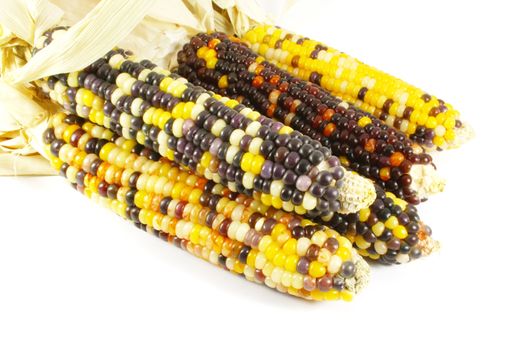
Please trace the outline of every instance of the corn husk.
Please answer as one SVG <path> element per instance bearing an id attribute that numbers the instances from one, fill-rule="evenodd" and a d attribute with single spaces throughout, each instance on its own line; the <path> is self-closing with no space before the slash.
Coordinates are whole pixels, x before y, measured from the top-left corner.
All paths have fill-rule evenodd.
<path id="1" fill-rule="evenodd" d="M 0 15 L 0 175 L 46 175 L 55 173 L 45 160 L 41 136 L 50 115 L 57 111 L 57 107 L 38 97 L 35 81 L 46 76 L 80 70 L 103 55 L 113 47 L 118 46 L 131 50 L 139 57 L 147 58 L 164 67 L 172 68 L 175 64 L 175 54 L 190 37 L 198 32 L 219 30 L 231 34 L 241 35 L 253 25 L 273 21 L 256 1 L 238 0 L 94 0 L 3 0 Z M 57 25 L 71 26 L 68 31 L 32 57 L 31 52 L 42 33 Z M 279 1 L 281 11 L 286 11 L 294 0 Z"/>

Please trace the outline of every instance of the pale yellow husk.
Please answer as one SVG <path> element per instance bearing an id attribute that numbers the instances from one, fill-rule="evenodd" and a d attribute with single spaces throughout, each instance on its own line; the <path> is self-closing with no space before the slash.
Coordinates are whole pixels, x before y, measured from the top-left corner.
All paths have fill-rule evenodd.
<path id="1" fill-rule="evenodd" d="M 197 32 L 219 30 L 231 34 L 241 35 L 253 25 L 273 22 L 255 1 L 237 0 L 94 0 L 2 0 L 2 10 L 0 14 L 0 175 L 44 175 L 54 173 L 43 157 L 41 134 L 51 113 L 57 108 L 38 98 L 33 81 L 50 75 L 80 70 L 103 55 L 113 47 L 118 46 L 131 50 L 139 57 L 147 58 L 162 66 L 170 68 L 174 65 L 174 55 L 189 38 Z M 72 26 L 68 31 L 31 58 L 31 50 L 43 33 L 56 25 Z M 283 11 L 289 8 L 295 0 L 286 0 L 280 4 Z"/>

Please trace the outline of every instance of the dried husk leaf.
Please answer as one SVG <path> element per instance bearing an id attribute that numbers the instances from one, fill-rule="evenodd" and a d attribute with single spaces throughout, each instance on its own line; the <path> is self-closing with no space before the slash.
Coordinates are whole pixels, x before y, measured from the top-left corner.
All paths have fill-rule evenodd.
<path id="1" fill-rule="evenodd" d="M 176 64 L 175 54 L 190 37 L 198 32 L 219 30 L 231 34 L 241 35 L 253 25 L 271 22 L 265 11 L 255 1 L 233 0 L 83 0 L 76 1 L 63 0 L 2 0 L 3 10 L 0 14 L 0 175 L 47 174 L 52 172 L 46 161 L 37 154 L 44 155 L 41 134 L 47 124 L 47 119 L 57 108 L 36 97 L 36 85 L 31 82 L 46 76 L 80 70 L 117 45 L 134 51 L 137 56 L 147 58 L 160 65 L 171 68 Z M 72 25 L 68 31 L 32 57 L 31 50 L 42 33 L 56 25 Z M 280 9 L 285 10 L 295 1 L 287 0 Z"/>
<path id="2" fill-rule="evenodd" d="M 26 62 L 29 49 L 43 32 L 57 24 L 62 12 L 57 6 L 45 0 L 6 0 L 4 6 L 9 10 L 0 12 L 0 22 L 2 26 L 2 62 L 0 84 L 0 135 L 2 160 L 0 174 L 7 175 L 26 173 L 40 174 L 49 173 L 49 168 L 43 168 L 40 162 L 35 162 L 35 169 L 31 171 L 29 160 L 34 160 L 37 153 L 45 155 L 41 136 L 53 107 L 48 103 L 37 101 L 34 87 L 27 83 L 46 76 L 81 69 L 111 49 L 120 40 L 126 36 L 145 15 L 152 3 L 146 0 L 127 1 L 123 0 L 105 0 L 96 5 L 82 20 L 71 27 L 66 34 L 57 39 Z M 4 27 L 16 38 L 4 38 Z M 8 138 L 16 134 L 14 142 Z"/>
<path id="3" fill-rule="evenodd" d="M 79 70 L 93 62 L 115 46 L 123 38 L 142 20 L 152 3 L 150 0 L 136 0 L 132 1 L 120 0 L 103 0 L 80 21 L 74 25 L 66 32 L 32 57 L 23 67 L 7 73 L 2 77 L 13 84 L 27 83 L 51 75 Z M 13 17 L 0 15 L 0 19 L 5 26 L 15 33 L 19 23 L 15 21 Z M 9 0 L 8 3 L 17 3 L 21 1 Z M 56 7 L 50 3 L 46 2 L 49 6 Z M 31 18 L 26 20 L 31 23 Z M 46 23 L 50 21 L 40 21 Z"/>

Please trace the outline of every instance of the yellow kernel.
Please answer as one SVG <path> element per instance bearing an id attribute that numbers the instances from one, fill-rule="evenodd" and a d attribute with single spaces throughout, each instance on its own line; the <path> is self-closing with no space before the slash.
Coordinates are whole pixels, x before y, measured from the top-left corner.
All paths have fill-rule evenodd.
<path id="1" fill-rule="evenodd" d="M 429 116 L 427 114 L 421 113 L 419 116 L 418 121 L 417 119 L 417 124 L 423 126 L 421 125 L 425 125 Z"/>
<path id="2" fill-rule="evenodd" d="M 204 46 L 200 47 L 197 51 L 197 57 L 201 58 L 205 58 L 204 57 L 206 53 L 209 49 L 207 46 Z"/>
<path id="3" fill-rule="evenodd" d="M 394 204 L 400 206 L 402 210 L 405 210 L 407 205 L 407 202 L 401 199 L 396 197 L 397 198 L 393 198 Z"/>
<path id="4" fill-rule="evenodd" d="M 278 267 L 282 267 L 285 265 L 286 259 L 286 255 L 281 251 L 280 251 L 274 256 L 273 260 L 273 264 Z"/>
<path id="5" fill-rule="evenodd" d="M 326 268 L 320 262 L 316 261 L 312 261 L 310 264 L 309 268 L 309 272 L 310 276 L 317 278 L 324 276 L 326 273 Z"/>
<path id="6" fill-rule="evenodd" d="M 443 123 L 443 126 L 447 129 L 453 129 L 455 126 L 455 118 L 451 116 L 448 116 Z"/>
<path id="7" fill-rule="evenodd" d="M 217 63 L 218 59 L 215 57 L 210 57 L 206 62 L 206 67 L 209 69 L 214 69 Z"/>
<path id="8" fill-rule="evenodd" d="M 393 232 L 394 236 L 400 239 L 403 239 L 407 237 L 408 235 L 408 233 L 405 227 L 401 225 L 397 225 L 393 230 Z"/>
<path id="9" fill-rule="evenodd" d="M 247 261 L 246 262 L 248 266 L 253 267 L 255 266 L 255 259 L 257 255 L 257 251 L 252 249 L 249 253 L 247 257 Z"/>
<path id="10" fill-rule="evenodd" d="M 323 295 L 325 300 L 337 300 L 340 298 L 339 293 L 339 291 L 335 290 L 330 290 L 326 292 L 325 291 Z"/>
<path id="11" fill-rule="evenodd" d="M 297 261 L 298 263 L 299 257 L 296 255 L 288 255 L 290 256 L 286 257 L 285 265 L 284 266 L 287 271 L 294 272 L 296 271 Z"/>
<path id="12" fill-rule="evenodd" d="M 392 192 L 385 192 L 385 196 L 388 198 L 392 199 L 393 200 L 397 198 Z"/>
<path id="13" fill-rule="evenodd" d="M 353 297 L 353 294 L 348 290 L 344 290 L 340 291 L 340 296 L 342 300 L 347 301 L 347 302 L 352 301 Z"/>
<path id="14" fill-rule="evenodd" d="M 281 209 L 283 205 L 283 204 L 282 200 L 278 197 L 271 196 L 271 206 L 276 207 L 274 208 Z"/>
<path id="15" fill-rule="evenodd" d="M 382 222 L 377 222 L 377 223 L 373 225 L 371 229 L 374 234 L 374 235 L 378 236 L 378 237 L 382 235 L 384 230 L 385 226 Z"/>
<path id="16" fill-rule="evenodd" d="M 249 173 L 251 166 L 254 156 L 250 153 L 245 153 L 242 157 L 240 165 L 242 170 Z"/>
<path id="17" fill-rule="evenodd" d="M 435 117 L 428 117 L 428 118 L 425 125 L 427 127 L 425 128 L 434 129 L 438 125 L 437 121 Z"/>
<path id="18" fill-rule="evenodd" d="M 218 87 L 221 88 L 227 88 L 228 86 L 228 80 L 227 75 L 222 75 L 218 82 Z"/>
<path id="19" fill-rule="evenodd" d="M 81 127 L 79 126 L 74 124 L 69 126 L 63 131 L 62 137 L 67 144 L 68 142 L 69 144 L 71 135 L 78 129 Z"/>
<path id="20" fill-rule="evenodd" d="M 399 225 L 397 217 L 393 216 L 390 216 L 385 222 L 385 226 L 389 229 L 393 229 L 397 226 Z"/>
<path id="21" fill-rule="evenodd" d="M 181 97 L 183 92 L 187 89 L 187 86 L 183 84 L 178 84 L 173 90 L 173 95 L 178 98 L 180 98 Z"/>
<path id="22" fill-rule="evenodd" d="M 417 126 L 415 123 L 410 122 L 406 131 L 407 134 L 410 135 L 414 134 L 416 130 Z"/>
<path id="23" fill-rule="evenodd" d="M 234 108 L 235 106 L 239 104 L 239 102 L 233 99 L 227 99 L 229 100 L 225 102 L 225 105 L 230 108 Z"/>
<path id="24" fill-rule="evenodd" d="M 56 170 L 59 170 L 62 165 L 62 161 L 58 158 L 56 157 L 52 157 L 51 159 L 51 163 L 52 167 Z"/>
<path id="25" fill-rule="evenodd" d="M 448 141 L 450 141 L 454 140 L 456 135 L 455 136 L 455 131 L 452 129 L 445 131 L 444 139 Z"/>
<path id="26" fill-rule="evenodd" d="M 235 261 L 234 265 L 234 269 L 233 270 L 237 273 L 239 274 L 243 273 L 244 269 L 244 265 L 238 261 Z"/>
<path id="27" fill-rule="evenodd" d="M 261 196 L 261 201 L 264 205 L 271 206 L 272 204 L 272 196 L 270 194 L 262 193 Z"/>
<path id="28" fill-rule="evenodd" d="M 158 126 L 160 129 L 164 129 L 165 125 L 171 118 L 172 117 L 170 112 L 164 111 L 160 116 L 158 122 Z"/>
<path id="29" fill-rule="evenodd" d="M 364 127 L 372 122 L 370 118 L 368 117 L 361 117 L 363 118 L 359 119 L 358 124 L 360 127 Z"/>
<path id="30" fill-rule="evenodd" d="M 191 192 L 188 199 L 188 202 L 194 204 L 198 204 L 199 202 L 199 200 L 202 194 L 202 190 L 196 188 L 191 191 Z"/>
<path id="31" fill-rule="evenodd" d="M 291 238 L 285 243 L 284 244 L 282 248 L 284 253 L 287 255 L 291 255 L 295 254 L 297 245 L 297 241 L 295 238 Z"/>
<path id="32" fill-rule="evenodd" d="M 368 208 L 364 208 L 359 211 L 359 220 L 362 222 L 364 222 L 368 220 L 370 213 L 370 209 Z"/>
<path id="33" fill-rule="evenodd" d="M 190 101 L 185 104 L 183 111 L 183 119 L 190 119 L 191 115 L 191 113 L 195 105 L 195 103 Z"/>
<path id="34" fill-rule="evenodd" d="M 159 86 L 160 90 L 166 92 L 169 85 L 173 82 L 173 78 L 169 77 L 165 77 L 160 83 Z"/>
<path id="35" fill-rule="evenodd" d="M 343 261 L 345 261 L 351 258 L 351 254 L 350 249 L 349 249 L 345 247 L 339 247 L 336 253 Z"/>
<path id="36" fill-rule="evenodd" d="M 436 147 L 440 147 L 444 145 L 445 143 L 445 139 L 443 137 L 439 136 L 434 136 L 433 141 L 433 143 Z"/>
<path id="37" fill-rule="evenodd" d="M 311 299 L 318 301 L 322 301 L 324 299 L 323 296 L 323 292 L 320 291 L 316 289 L 310 292 Z"/>
<path id="38" fill-rule="evenodd" d="M 176 104 L 172 110 L 171 113 L 174 118 L 182 118 L 185 103 L 181 102 L 177 104 Z M 149 111 L 151 108 L 147 110 Z"/>
<path id="39" fill-rule="evenodd" d="M 279 251 L 279 246 L 275 243 L 272 242 L 264 252 L 268 260 L 272 260 Z"/>
<path id="40" fill-rule="evenodd" d="M 89 107 L 91 107 L 93 103 L 94 97 L 95 97 L 93 93 L 89 90 L 84 90 L 84 95 L 83 93 L 82 100 L 83 104 Z"/>
<path id="41" fill-rule="evenodd" d="M 107 161 L 109 153 L 116 147 L 114 144 L 110 143 L 106 143 L 101 149 L 99 153 L 99 158 L 103 160 L 103 161 Z"/>
<path id="42" fill-rule="evenodd" d="M 251 163 L 251 172 L 257 175 L 260 174 L 262 167 L 265 161 L 265 158 L 260 155 L 255 155 L 252 160 Z"/>
<path id="43" fill-rule="evenodd" d="M 217 56 L 217 52 L 214 50 L 211 49 L 206 51 L 203 58 L 207 60 L 213 58 L 215 58 Z"/>
<path id="44" fill-rule="evenodd" d="M 151 124 L 156 125 L 158 125 L 160 119 L 164 111 L 160 108 L 155 110 L 151 117 Z"/>
<path id="45" fill-rule="evenodd" d="M 294 131 L 294 129 L 290 127 L 285 125 L 286 126 L 284 126 L 277 132 L 280 134 L 289 134 Z"/>
<path id="46" fill-rule="evenodd" d="M 370 247 L 371 243 L 367 242 L 363 237 L 364 236 L 358 235 L 356 238 L 355 242 L 358 248 L 359 247 L 361 249 L 367 249 Z"/>

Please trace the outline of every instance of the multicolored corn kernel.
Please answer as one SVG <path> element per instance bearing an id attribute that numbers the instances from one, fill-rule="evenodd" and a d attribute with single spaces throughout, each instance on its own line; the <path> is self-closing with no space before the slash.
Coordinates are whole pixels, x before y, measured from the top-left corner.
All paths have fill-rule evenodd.
<path id="1" fill-rule="evenodd" d="M 407 137 L 384 124 L 378 119 L 353 107 L 337 98 L 316 84 L 296 78 L 281 70 L 250 50 L 243 42 L 220 33 L 199 34 L 191 39 L 177 55 L 179 65 L 178 72 L 196 84 L 223 94 L 239 99 L 244 103 L 254 107 L 260 112 L 281 121 L 326 146 L 331 148 L 333 154 L 339 156 L 344 166 L 374 180 L 381 187 L 412 203 L 416 203 L 433 193 L 440 192 L 443 188 L 443 181 L 437 176 L 429 155 L 423 152 L 421 148 L 413 144 Z M 213 39 L 215 43 L 212 48 L 209 44 Z M 214 64 L 210 65 L 211 56 Z"/>
<path id="2" fill-rule="evenodd" d="M 243 39 L 250 45 L 251 49 L 263 56 L 269 61 L 297 77 L 317 84 L 361 109 L 376 116 L 386 124 L 408 135 L 411 139 L 428 149 L 443 149 L 457 147 L 470 137 L 471 129 L 460 121 L 458 112 L 449 104 L 399 79 L 363 63 L 357 59 L 314 40 L 303 37 L 271 25 L 260 25 L 245 33 Z"/>
<path id="3" fill-rule="evenodd" d="M 44 141 L 48 146 L 52 164 L 72 183 L 87 196 L 99 199 L 124 217 L 170 241 L 180 240 L 181 244 L 191 247 L 189 251 L 231 271 L 290 294 L 316 300 L 349 299 L 366 281 L 367 266 L 351 247 L 350 242 L 333 231 L 282 211 L 274 210 L 267 214 L 269 208 L 253 199 L 230 191 L 224 187 L 172 166 L 171 162 L 163 159 L 154 161 L 135 153 L 140 150 L 134 141 L 127 140 L 107 130 L 75 117 L 58 114 L 51 119 L 50 128 L 44 132 Z M 95 133 L 104 138 L 96 138 Z"/>
<path id="4" fill-rule="evenodd" d="M 279 209 L 315 216 L 325 215 L 333 211 L 354 212 L 373 203 L 375 195 L 372 183 L 352 172 L 345 171 L 336 157 L 331 156 L 330 150 L 319 143 L 232 100 L 211 94 L 190 84 L 183 78 L 155 66 L 149 61 L 136 62 L 122 50 L 114 50 L 80 72 L 46 78 L 41 84 L 43 91 L 68 111 L 110 129 L 155 151 L 201 176 L 227 186 L 234 191 L 251 195 L 256 192 L 263 194 L 262 201 Z"/>

